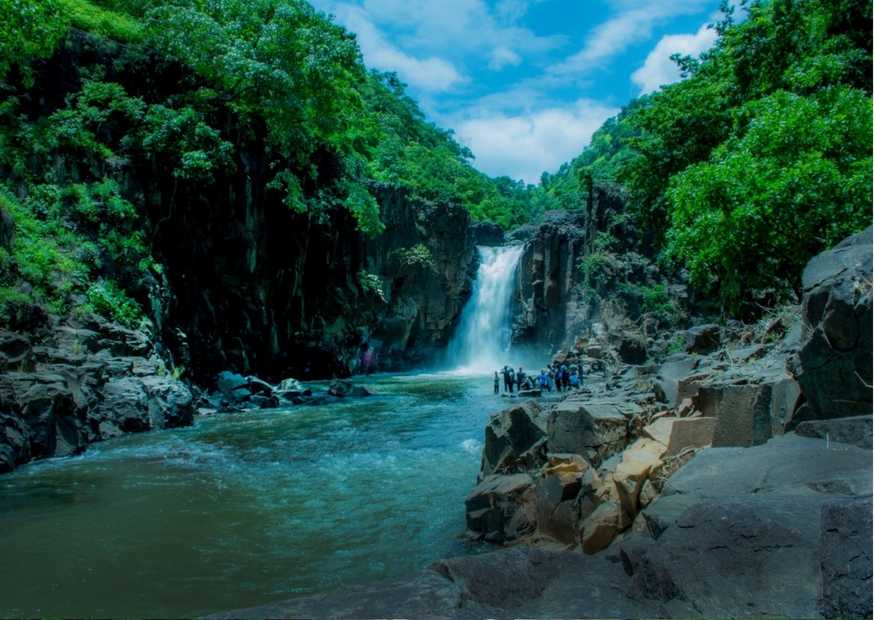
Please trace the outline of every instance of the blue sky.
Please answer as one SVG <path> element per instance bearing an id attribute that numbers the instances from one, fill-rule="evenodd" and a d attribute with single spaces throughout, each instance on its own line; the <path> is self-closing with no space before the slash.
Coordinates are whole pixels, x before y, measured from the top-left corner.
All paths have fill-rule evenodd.
<path id="1" fill-rule="evenodd" d="M 335 16 L 336 21 L 357 35 L 365 61 L 372 68 L 396 71 L 433 122 L 454 130 L 459 140 L 469 146 L 476 157 L 474 165 L 490 175 L 505 175 L 536 184 L 543 171 L 554 172 L 562 163 L 578 155 L 598 127 L 633 97 L 680 78 L 669 57 L 674 52 L 698 54 L 712 45 L 716 34 L 705 26 L 715 18 L 720 0 L 378 0 L 310 0 L 316 8 Z"/>

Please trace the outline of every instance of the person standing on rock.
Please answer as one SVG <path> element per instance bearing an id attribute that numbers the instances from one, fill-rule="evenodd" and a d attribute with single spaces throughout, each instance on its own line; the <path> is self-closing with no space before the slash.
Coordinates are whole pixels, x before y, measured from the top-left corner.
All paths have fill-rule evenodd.
<path id="1" fill-rule="evenodd" d="M 514 385 L 516 381 L 515 370 L 510 366 L 508 370 L 509 382 L 509 392 L 512 394 L 514 390 Z"/>
<path id="2" fill-rule="evenodd" d="M 504 388 L 505 393 L 510 393 L 510 383 L 509 368 L 505 365 L 502 372 L 503 372 Z"/>
<path id="3" fill-rule="evenodd" d="M 494 395 L 498 395 L 500 391 L 500 380 L 499 375 L 497 371 L 495 371 L 494 376 Z"/>

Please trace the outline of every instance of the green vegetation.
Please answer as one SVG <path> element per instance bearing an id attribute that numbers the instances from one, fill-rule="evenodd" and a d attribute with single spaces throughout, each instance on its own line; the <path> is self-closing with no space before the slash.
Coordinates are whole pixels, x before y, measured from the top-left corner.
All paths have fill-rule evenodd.
<path id="1" fill-rule="evenodd" d="M 716 46 L 700 58 L 676 58 L 687 79 L 636 100 L 595 134 L 591 146 L 554 176 L 544 175 L 543 189 L 565 208 L 583 208 L 593 182 L 620 182 L 630 194 L 632 216 L 647 235 L 651 235 L 667 267 L 686 267 L 697 290 L 718 298 L 726 311 L 735 314 L 755 313 L 758 307 L 779 302 L 800 286 L 800 271 L 811 256 L 870 223 L 872 120 L 871 89 L 871 1 L 862 0 L 774 0 L 748 3 L 748 16 L 736 22 L 726 6 L 723 21 L 715 25 L 720 35 Z"/>
<path id="2" fill-rule="evenodd" d="M 99 313 L 132 326 L 140 323 L 150 279 L 162 269 L 152 256 L 152 241 L 162 222 L 154 204 L 138 188 L 142 176 L 162 190 L 157 209 L 164 213 L 174 210 L 177 195 L 205 195 L 244 167 L 251 154 L 258 152 L 269 198 L 320 222 L 345 208 L 365 235 L 378 235 L 384 228 L 372 190 L 376 184 L 395 185 L 425 203 L 450 202 L 466 207 L 475 219 L 489 219 L 509 228 L 539 217 L 535 189 L 507 179 L 491 179 L 471 167 L 472 154 L 447 132 L 429 123 L 394 75 L 367 71 L 353 36 L 299 0 L 0 0 L 2 14 L 11 17 L 0 26 L 0 207 L 16 233 L 0 254 L 0 302 L 7 319 L 23 304 L 39 303 L 58 313 Z M 58 62 L 73 61 L 76 71 L 62 87 L 74 90 L 50 92 L 61 85 L 39 80 L 39 61 L 55 55 Z M 416 246 L 397 258 L 408 266 L 432 268 L 432 259 L 426 247 Z M 361 274 L 358 286 L 384 300 L 380 281 L 371 274 Z M 34 115 L 29 107 L 33 88 L 49 102 Z"/>

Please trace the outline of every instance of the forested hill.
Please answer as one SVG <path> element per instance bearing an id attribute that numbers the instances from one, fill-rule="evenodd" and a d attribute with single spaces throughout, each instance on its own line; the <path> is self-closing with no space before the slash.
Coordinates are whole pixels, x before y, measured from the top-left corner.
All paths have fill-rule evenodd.
<path id="1" fill-rule="evenodd" d="M 398 186 L 421 203 L 456 203 L 466 208 L 475 219 L 490 219 L 508 228 L 533 219 L 529 188 L 508 179 L 491 179 L 471 167 L 472 154 L 445 131 L 428 122 L 394 75 L 367 71 L 353 36 L 300 0 L 0 0 L 0 203 L 10 238 L 0 251 L 0 296 L 3 302 L 38 302 L 58 314 L 95 311 L 135 325 L 144 305 L 129 292 L 145 274 L 161 271 L 151 244 L 166 214 L 153 216 L 148 226 L 142 206 L 151 200 L 141 190 L 165 171 L 173 182 L 159 201 L 169 211 L 182 196 L 203 195 L 237 172 L 247 174 L 257 163 L 269 197 L 282 200 L 289 210 L 322 222 L 332 213 L 346 209 L 369 236 L 383 230 L 373 186 Z"/>
<path id="2" fill-rule="evenodd" d="M 735 16 L 726 4 L 721 22 L 714 24 L 719 34 L 717 44 L 700 58 L 676 58 L 687 79 L 635 100 L 595 133 L 591 145 L 554 175 L 543 175 L 542 190 L 569 210 L 585 205 L 593 183 L 618 182 L 629 194 L 629 208 L 626 214 L 650 241 L 667 269 L 686 268 L 695 287 L 734 314 L 746 314 L 792 297 L 799 290 L 801 269 L 812 256 L 871 223 L 872 153 L 872 6 L 870 0 L 776 0 L 741 4 Z"/>

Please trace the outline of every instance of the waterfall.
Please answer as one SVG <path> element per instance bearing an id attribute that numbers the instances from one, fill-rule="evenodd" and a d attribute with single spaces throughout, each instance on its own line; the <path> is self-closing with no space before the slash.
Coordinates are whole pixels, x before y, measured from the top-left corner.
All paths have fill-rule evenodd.
<path id="1" fill-rule="evenodd" d="M 523 250 L 522 246 L 492 247 L 477 247 L 480 263 L 471 297 L 463 309 L 458 328 L 448 348 L 448 359 L 451 365 L 460 370 L 479 372 L 492 372 L 511 362 L 506 357 L 511 342 L 510 303 L 513 288 L 515 271 Z"/>

